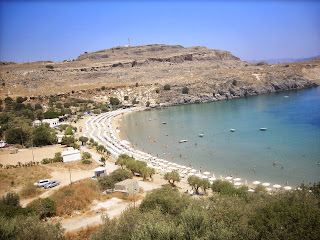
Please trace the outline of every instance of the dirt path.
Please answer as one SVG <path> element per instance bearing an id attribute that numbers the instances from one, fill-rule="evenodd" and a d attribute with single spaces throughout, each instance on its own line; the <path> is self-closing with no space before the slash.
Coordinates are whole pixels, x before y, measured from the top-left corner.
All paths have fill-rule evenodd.
<path id="1" fill-rule="evenodd" d="M 101 220 L 102 215 L 103 215 L 107 214 L 110 219 L 120 216 L 122 212 L 126 210 L 131 204 L 132 207 L 132 203 L 122 201 L 121 203 L 118 203 L 114 205 L 105 211 L 99 211 L 93 214 L 91 212 L 70 218 L 61 220 L 60 222 L 64 228 L 68 231 L 72 231 L 80 228 L 84 228 L 88 226 L 97 225 L 102 224 L 102 218 Z M 141 204 L 141 200 L 140 200 L 135 203 L 137 207 Z"/>

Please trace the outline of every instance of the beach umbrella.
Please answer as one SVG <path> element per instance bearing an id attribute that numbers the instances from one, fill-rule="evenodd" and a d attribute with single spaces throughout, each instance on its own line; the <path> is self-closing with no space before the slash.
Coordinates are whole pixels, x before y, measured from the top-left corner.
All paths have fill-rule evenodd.
<path id="1" fill-rule="evenodd" d="M 198 171 L 196 169 L 192 169 L 191 168 L 190 172 L 194 173 Z"/>
<path id="2" fill-rule="evenodd" d="M 248 192 L 254 192 L 254 189 L 249 189 Z"/>
<path id="3" fill-rule="evenodd" d="M 255 185 L 259 185 L 260 183 L 260 181 L 254 181 L 253 184 Z"/>
<path id="4" fill-rule="evenodd" d="M 198 173 L 196 174 L 195 175 L 195 176 L 200 177 L 202 177 L 202 175 Z"/>
<path id="5" fill-rule="evenodd" d="M 235 178 L 234 180 L 235 182 L 240 181 L 241 181 L 241 178 Z"/>
<path id="6" fill-rule="evenodd" d="M 272 189 L 268 187 L 267 186 L 266 191 L 268 191 L 268 192 L 272 191 Z"/>
<path id="7" fill-rule="evenodd" d="M 184 178 L 186 176 L 182 174 L 178 175 L 182 178 Z"/>
<path id="8" fill-rule="evenodd" d="M 180 168 L 184 169 L 188 168 L 185 166 L 180 166 Z"/>
<path id="9" fill-rule="evenodd" d="M 266 182 L 261 184 L 266 187 L 270 186 L 270 183 Z"/>
<path id="10" fill-rule="evenodd" d="M 235 186 L 239 186 L 243 183 L 239 182 L 235 182 L 234 184 Z"/>
<path id="11" fill-rule="evenodd" d="M 217 179 L 213 177 L 211 177 L 210 179 L 209 177 L 209 181 L 215 181 Z"/>
<path id="12" fill-rule="evenodd" d="M 176 163 L 172 163 L 173 166 L 178 166 L 178 164 Z"/>
<path id="13" fill-rule="evenodd" d="M 282 185 L 276 184 L 272 186 L 277 189 L 282 187 L 280 186 Z"/>
<path id="14" fill-rule="evenodd" d="M 167 173 L 171 173 L 172 171 L 168 169 L 169 170 L 166 170 Z"/>
<path id="15" fill-rule="evenodd" d="M 231 176 L 228 176 L 224 179 L 229 180 L 233 179 L 232 178 Z"/>
<path id="16" fill-rule="evenodd" d="M 190 167 L 185 168 L 188 170 L 189 170 L 193 169 Z"/>
<path id="17" fill-rule="evenodd" d="M 194 175 L 194 173 L 190 173 L 187 175 L 192 176 Z"/>
<path id="18" fill-rule="evenodd" d="M 292 187 L 288 186 L 286 186 L 285 185 L 284 190 L 292 190 Z"/>
<path id="19" fill-rule="evenodd" d="M 210 175 L 210 172 L 207 172 L 207 171 L 202 174 L 206 175 Z"/>
<path id="20" fill-rule="evenodd" d="M 180 173 L 185 174 L 189 173 L 187 172 L 189 171 L 184 170 Z"/>
<path id="21" fill-rule="evenodd" d="M 203 179 L 208 179 L 208 176 L 202 176 Z"/>

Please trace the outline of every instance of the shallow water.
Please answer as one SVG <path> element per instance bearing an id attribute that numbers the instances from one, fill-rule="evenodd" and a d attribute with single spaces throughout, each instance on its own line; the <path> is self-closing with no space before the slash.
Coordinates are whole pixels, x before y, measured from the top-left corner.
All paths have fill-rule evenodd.
<path id="1" fill-rule="evenodd" d="M 288 180 L 288 184 L 294 187 L 302 183 L 318 182 L 320 178 L 320 133 L 320 87 L 311 89 L 268 94 L 239 99 L 202 104 L 179 106 L 172 107 L 165 109 L 140 112 L 129 114 L 123 120 L 121 136 L 134 144 L 136 148 L 160 157 L 183 165 L 191 163 L 193 167 L 214 173 L 216 177 L 232 174 L 250 182 L 256 180 L 284 185 Z M 187 143 L 178 143 L 182 139 L 188 139 Z M 260 131 L 261 127 L 267 128 L 267 131 Z M 235 128 L 235 132 L 230 132 L 231 128 Z M 199 138 L 200 133 L 205 135 Z M 153 139 L 157 142 L 149 142 Z"/>

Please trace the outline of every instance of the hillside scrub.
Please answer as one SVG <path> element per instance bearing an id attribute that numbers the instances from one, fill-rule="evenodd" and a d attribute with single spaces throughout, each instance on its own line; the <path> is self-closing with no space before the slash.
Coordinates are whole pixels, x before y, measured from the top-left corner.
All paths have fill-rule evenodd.
<path id="1" fill-rule="evenodd" d="M 176 190 L 167 184 L 164 188 L 154 190 L 148 194 L 141 204 L 139 209 L 130 208 L 123 213 L 119 219 L 110 219 L 105 216 L 103 225 L 94 233 L 91 239 L 202 239 L 319 239 L 320 235 L 319 227 L 319 197 L 306 191 L 296 192 L 279 192 L 272 196 L 256 194 L 250 195 L 245 198 L 234 195 L 233 196 L 216 193 L 210 198 L 206 198 L 194 199 L 187 195 L 181 194 Z"/>

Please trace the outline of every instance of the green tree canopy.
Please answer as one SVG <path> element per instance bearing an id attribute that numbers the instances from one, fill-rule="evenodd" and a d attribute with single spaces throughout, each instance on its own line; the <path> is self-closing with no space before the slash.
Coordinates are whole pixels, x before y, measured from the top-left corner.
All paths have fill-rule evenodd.
<path id="1" fill-rule="evenodd" d="M 175 187 L 175 183 L 180 181 L 180 177 L 178 172 L 177 171 L 173 171 L 169 173 L 167 173 L 164 175 L 164 179 L 167 180 L 172 187 Z"/>
<path id="2" fill-rule="evenodd" d="M 53 144 L 57 142 L 56 133 L 48 126 L 50 125 L 46 123 L 39 126 L 36 126 L 33 132 L 33 144 L 36 146 L 40 146 L 49 145 Z"/>

